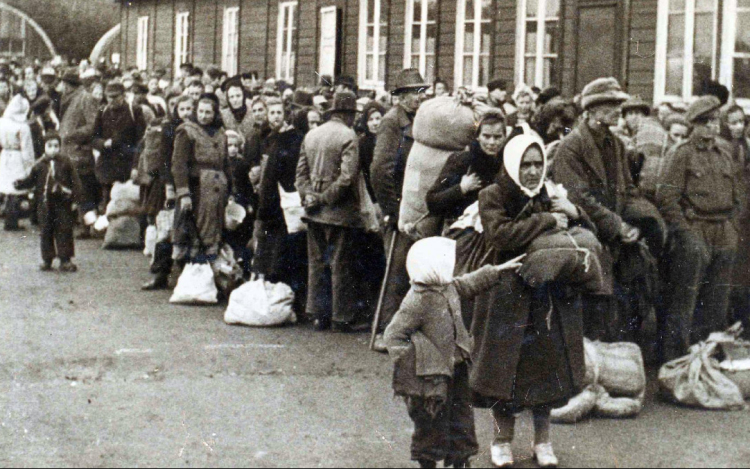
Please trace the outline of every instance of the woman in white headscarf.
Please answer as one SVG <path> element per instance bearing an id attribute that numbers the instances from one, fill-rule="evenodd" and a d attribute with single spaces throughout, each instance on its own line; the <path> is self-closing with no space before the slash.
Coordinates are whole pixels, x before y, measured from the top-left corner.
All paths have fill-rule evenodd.
<path id="1" fill-rule="evenodd" d="M 35 161 L 35 157 L 31 130 L 27 120 L 30 107 L 28 100 L 21 95 L 17 95 L 12 98 L 0 120 L 0 146 L 3 150 L 0 154 L 0 194 L 4 194 L 6 198 L 5 213 L 5 231 L 17 231 L 22 229 L 19 224 L 21 196 L 27 193 L 27 191 L 15 189 L 14 182 L 26 178 L 30 173 Z"/>
<path id="2" fill-rule="evenodd" d="M 487 266 L 473 273 L 454 278 L 456 259 L 456 241 L 444 238 L 426 238 L 415 243 L 407 256 L 407 270 L 413 285 L 385 333 L 387 348 L 395 363 L 394 390 L 396 394 L 405 398 L 409 414 L 415 425 L 411 457 L 423 467 L 436 467 L 436 462 L 445 461 L 445 467 L 468 467 L 469 458 L 478 452 L 468 375 L 472 340 L 463 323 L 460 298 L 470 298 L 496 285 L 501 271 L 517 269 L 520 265 L 514 260 L 502 266 Z"/>
<path id="3" fill-rule="evenodd" d="M 533 410 L 535 427 L 535 456 L 542 467 L 557 466 L 549 435 L 551 409 L 562 406 L 582 389 L 585 369 L 581 312 L 568 286 L 553 283 L 537 288 L 528 287 L 518 275 L 505 275 L 492 291 L 477 298 L 471 328 L 476 342 L 472 358 L 471 384 L 475 406 L 492 409 L 496 422 L 496 437 L 491 449 L 493 463 L 500 468 L 514 465 L 511 446 L 514 436 L 515 415 L 526 409 Z M 563 190 L 546 181 L 547 160 L 543 142 L 532 135 L 520 135 L 509 141 L 504 152 L 504 169 L 496 182 L 479 194 L 479 212 L 484 230 L 485 241 L 494 249 L 494 263 L 498 264 L 524 253 L 532 242 L 541 236 L 576 223 L 589 224 L 583 210 L 569 202 Z"/>

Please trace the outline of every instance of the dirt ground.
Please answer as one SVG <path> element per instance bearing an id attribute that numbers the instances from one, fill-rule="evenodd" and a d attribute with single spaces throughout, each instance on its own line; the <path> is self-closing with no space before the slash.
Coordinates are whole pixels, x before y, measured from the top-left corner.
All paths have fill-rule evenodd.
<path id="1" fill-rule="evenodd" d="M 306 325 L 269 330 L 229 327 L 222 322 L 223 309 L 169 306 L 169 292 L 143 293 L 138 289 L 147 276 L 147 261 L 140 253 L 101 251 L 97 241 L 78 242 L 79 274 L 40 273 L 37 234 L 29 230 L 21 234 L 0 232 L 0 447 L 0 467 L 58 466 L 279 467 L 408 467 L 411 426 L 402 401 L 394 399 L 390 388 L 391 365 L 388 357 L 367 352 L 367 336 L 315 333 Z M 656 400 L 653 372 L 647 406 L 637 419 L 621 421 L 592 420 L 575 426 L 554 426 L 553 437 L 563 467 L 745 467 L 750 465 L 750 414 L 699 411 L 674 407 Z M 519 427 L 515 455 L 523 467 L 532 467 L 530 416 L 522 417 Z M 492 436 L 489 413 L 476 412 L 482 452 L 473 462 L 475 467 L 490 467 L 489 446 Z"/>

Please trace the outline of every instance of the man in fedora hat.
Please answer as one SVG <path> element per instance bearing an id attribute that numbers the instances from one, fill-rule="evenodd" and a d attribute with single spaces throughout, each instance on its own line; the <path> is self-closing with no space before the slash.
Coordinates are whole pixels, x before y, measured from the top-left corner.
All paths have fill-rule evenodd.
<path id="1" fill-rule="evenodd" d="M 610 128 L 617 126 L 622 112 L 622 106 L 629 98 L 615 78 L 600 78 L 587 85 L 582 92 L 580 102 L 585 114 L 584 121 L 560 143 L 555 161 L 553 179 L 564 186 L 569 192 L 571 201 L 584 209 L 596 225 L 599 239 L 606 249 L 602 260 L 608 275 L 607 290 L 613 292 L 615 283 L 613 266 L 624 247 L 636 245 L 641 238 L 641 230 L 626 221 L 625 208 L 637 195 L 625 146 L 623 142 L 611 132 Z M 626 323 L 625 314 L 621 316 L 612 296 L 586 297 L 584 325 L 586 336 L 594 340 L 621 340 L 619 320 Z"/>
<path id="2" fill-rule="evenodd" d="M 668 136 L 664 128 L 657 120 L 650 117 L 652 107 L 638 96 L 631 98 L 622 105 L 622 115 L 625 121 L 625 126 L 630 138 L 629 150 L 633 152 L 639 170 L 636 177 L 636 182 L 643 195 L 654 201 L 656 189 L 656 180 L 664 152 L 667 146 Z"/>
<path id="3" fill-rule="evenodd" d="M 717 141 L 720 129 L 719 110 L 722 102 L 714 96 L 703 96 L 690 105 L 686 117 L 691 129 L 689 139 L 672 149 L 668 157 L 669 162 L 662 175 L 657 194 L 659 207 L 669 225 L 673 248 L 670 254 L 669 284 L 667 290 L 667 308 L 660 336 L 664 342 L 664 360 L 676 359 L 686 354 L 690 345 L 706 339 L 710 333 L 725 330 L 733 272 L 733 264 L 738 242 L 738 233 L 734 222 L 741 210 L 743 190 L 739 175 L 735 169 L 731 152 Z M 701 305 L 701 313 L 694 316 L 697 305 Z"/>
<path id="4" fill-rule="evenodd" d="M 348 91 L 336 93 L 328 122 L 308 133 L 303 143 L 297 168 L 296 185 L 305 208 L 308 233 L 309 278 L 307 312 L 314 320 L 316 329 L 323 330 L 331 326 L 338 331 L 344 332 L 350 329 L 356 319 L 355 301 L 357 294 L 355 289 L 353 247 L 357 236 L 364 227 L 357 190 L 360 174 L 358 138 L 353 129 L 356 111 L 356 95 Z M 330 281 L 326 277 L 326 267 L 331 271 Z M 329 284 L 332 292 L 326 291 Z"/>
<path id="5" fill-rule="evenodd" d="M 61 92 L 59 133 L 62 141 L 61 148 L 61 153 L 69 157 L 73 163 L 81 181 L 82 191 L 80 208 L 82 214 L 96 209 L 100 196 L 100 188 L 95 175 L 95 162 L 91 144 L 99 106 L 96 99 L 82 86 L 77 71 L 70 70 L 64 73 L 59 86 Z M 81 236 L 87 237 L 88 233 L 85 229 Z"/>
<path id="6" fill-rule="evenodd" d="M 407 159 L 414 142 L 412 131 L 413 121 L 427 90 L 430 86 L 416 69 L 404 69 L 398 76 L 392 94 L 399 98 L 399 102 L 382 119 L 378 134 L 371 170 L 372 183 L 376 198 L 384 214 L 387 227 L 386 240 L 386 252 L 392 252 L 390 270 L 385 280 L 387 286 L 382 303 L 381 313 L 382 321 L 378 329 L 384 329 L 398 309 L 404 297 L 410 288 L 409 278 L 406 269 L 406 258 L 413 241 L 407 236 L 399 234 L 397 226 Z M 385 347 L 376 347 L 383 351 Z M 380 340 L 378 345 L 385 345 Z"/>

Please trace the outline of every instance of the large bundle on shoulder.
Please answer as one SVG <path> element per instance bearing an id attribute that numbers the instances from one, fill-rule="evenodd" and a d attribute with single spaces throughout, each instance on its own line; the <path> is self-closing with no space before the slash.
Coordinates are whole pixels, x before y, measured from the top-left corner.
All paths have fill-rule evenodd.
<path id="1" fill-rule="evenodd" d="M 554 423 L 569 424 L 577 423 L 590 415 L 603 418 L 632 418 L 637 416 L 643 408 L 647 385 L 644 362 L 641 350 L 635 343 L 616 343 L 610 344 L 590 341 L 586 339 L 584 343 L 586 366 L 585 388 L 583 392 L 569 401 L 565 407 L 553 410 L 552 419 Z"/>
<path id="2" fill-rule="evenodd" d="M 415 141 L 408 159 L 404 179 L 399 227 L 401 231 L 416 239 L 439 235 L 442 228 L 442 220 L 429 215 L 426 200 L 426 195 L 435 183 L 450 155 L 466 149 L 472 142 L 476 130 L 474 112 L 471 106 L 451 97 L 440 97 L 428 101 L 422 104 L 415 118 L 412 131 Z"/>

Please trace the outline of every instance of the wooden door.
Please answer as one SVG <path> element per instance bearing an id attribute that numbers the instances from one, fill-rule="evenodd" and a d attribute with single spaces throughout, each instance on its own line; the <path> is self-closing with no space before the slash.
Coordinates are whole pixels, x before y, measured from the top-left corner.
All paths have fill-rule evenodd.
<path id="1" fill-rule="evenodd" d="M 625 60 L 626 54 L 625 49 L 628 43 L 626 35 L 627 4 L 626 0 L 581 0 L 578 5 L 578 38 L 576 68 L 576 91 L 580 92 L 586 84 L 597 78 L 604 77 L 614 77 L 621 81 L 624 76 Z"/>

